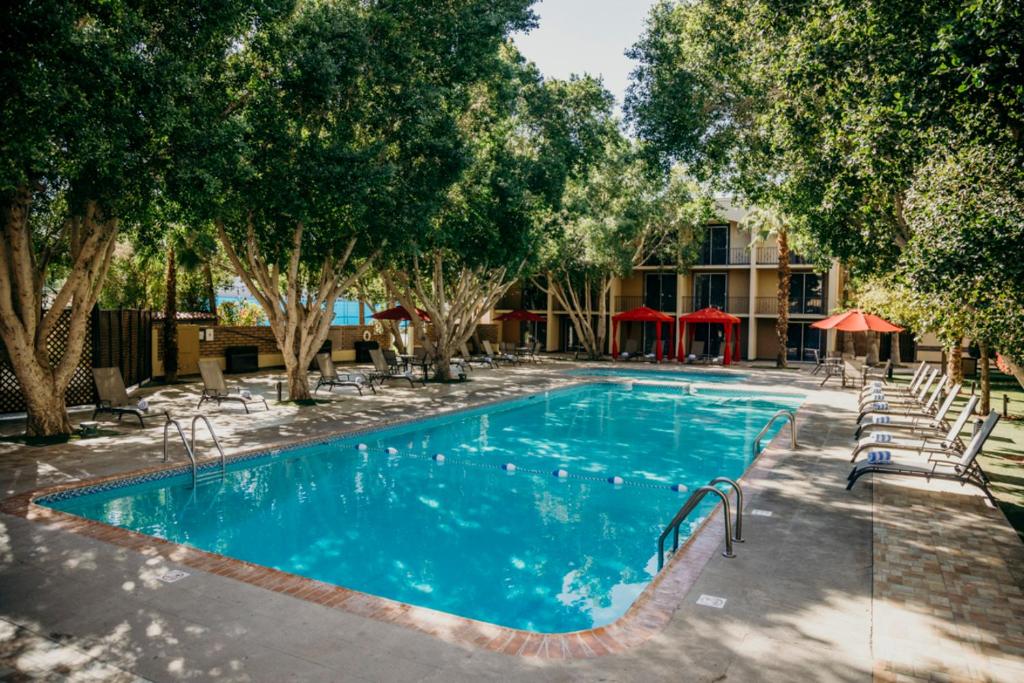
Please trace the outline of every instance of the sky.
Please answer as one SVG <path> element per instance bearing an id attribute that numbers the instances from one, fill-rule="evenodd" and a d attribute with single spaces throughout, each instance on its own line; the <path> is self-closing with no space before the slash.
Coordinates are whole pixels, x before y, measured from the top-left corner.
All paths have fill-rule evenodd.
<path id="1" fill-rule="evenodd" d="M 536 63 L 546 77 L 567 78 L 572 74 L 586 73 L 602 77 L 605 87 L 614 95 L 620 112 L 633 63 L 623 52 L 636 42 L 643 30 L 645 17 L 656 0 L 543 0 L 534 5 L 534 11 L 539 17 L 539 26 L 527 34 L 516 34 L 513 40 L 526 58 Z"/>

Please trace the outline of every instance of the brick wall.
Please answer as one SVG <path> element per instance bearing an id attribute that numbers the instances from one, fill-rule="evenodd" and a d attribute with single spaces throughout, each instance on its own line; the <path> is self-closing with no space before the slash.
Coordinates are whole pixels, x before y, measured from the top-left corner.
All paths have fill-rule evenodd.
<path id="1" fill-rule="evenodd" d="M 269 326 L 219 326 L 211 327 L 201 326 L 200 329 L 213 329 L 213 341 L 201 340 L 199 344 L 199 358 L 224 357 L 226 348 L 236 346 L 257 346 L 259 354 L 278 354 L 279 352 L 273 332 Z M 327 337 L 332 343 L 332 351 L 354 350 L 354 342 L 363 340 L 363 332 L 369 329 L 372 339 L 385 346 L 389 336 L 383 332 L 378 334 L 372 325 L 356 326 L 331 326 Z M 162 325 L 154 325 L 153 329 L 157 356 L 161 363 L 163 358 L 162 337 Z"/>

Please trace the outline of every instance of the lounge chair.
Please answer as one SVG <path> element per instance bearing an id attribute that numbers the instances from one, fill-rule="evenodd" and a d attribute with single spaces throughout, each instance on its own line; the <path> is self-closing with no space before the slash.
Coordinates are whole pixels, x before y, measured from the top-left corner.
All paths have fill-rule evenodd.
<path id="1" fill-rule="evenodd" d="M 853 488 L 858 479 L 867 474 L 875 474 L 924 477 L 929 480 L 935 479 L 952 481 L 980 488 L 995 506 L 996 502 L 988 486 L 988 478 L 977 463 L 977 458 L 987 440 L 992 433 L 999 419 L 999 413 L 993 411 L 987 417 L 981 427 L 971 439 L 962 453 L 952 450 L 942 453 L 929 453 L 927 460 L 922 461 L 922 456 L 899 456 L 887 462 L 872 461 L 870 453 L 868 459 L 857 462 L 848 476 L 847 491 Z"/>
<path id="2" fill-rule="evenodd" d="M 639 343 L 636 339 L 630 338 L 625 341 L 623 349 L 619 354 L 619 359 L 622 360 L 627 361 L 637 357 L 639 353 Z"/>
<path id="3" fill-rule="evenodd" d="M 197 406 L 199 410 L 205 401 L 214 401 L 218 406 L 225 401 L 237 402 L 242 404 L 247 414 L 249 413 L 249 405 L 261 402 L 265 410 L 270 410 L 263 397 L 235 387 L 228 388 L 219 364 L 216 360 L 208 359 L 201 359 L 198 364 L 204 386 Z"/>
<path id="4" fill-rule="evenodd" d="M 497 359 L 503 362 L 509 362 L 513 364 L 519 364 L 520 362 L 518 358 L 513 354 L 499 353 L 495 353 L 490 343 L 490 341 L 485 339 L 482 342 L 483 347 L 486 354 L 493 359 Z"/>
<path id="5" fill-rule="evenodd" d="M 930 407 L 935 401 L 937 394 L 943 390 L 948 376 L 942 375 L 936 382 L 937 371 L 933 371 L 928 381 L 920 385 L 917 395 L 907 395 L 891 394 L 882 388 L 877 389 L 872 393 L 861 395 L 859 406 L 861 410 L 872 403 L 885 402 L 892 406 L 910 406 L 915 407 L 925 404 Z M 929 391 L 931 398 L 925 398 L 929 395 Z"/>
<path id="6" fill-rule="evenodd" d="M 851 454 L 851 462 L 856 460 L 861 452 L 872 449 L 880 449 L 907 450 L 921 452 L 940 452 L 952 450 L 959 452 L 963 451 L 963 445 L 959 438 L 960 433 L 966 425 L 980 398 L 976 396 L 970 398 L 964 409 L 943 434 L 932 433 L 911 435 L 899 434 L 888 431 L 875 431 L 859 440 Z"/>
<path id="7" fill-rule="evenodd" d="M 704 355 L 705 343 L 702 341 L 698 340 L 691 343 L 691 347 L 686 357 L 685 362 L 690 364 L 706 362 L 706 356 Z"/>
<path id="8" fill-rule="evenodd" d="M 370 349 L 369 352 L 374 366 L 374 370 L 370 375 L 371 382 L 375 380 L 380 384 L 391 379 L 402 379 L 408 381 L 411 388 L 414 387 L 414 381 L 411 370 L 407 369 L 394 370 L 386 361 L 383 354 L 380 349 Z"/>
<path id="9" fill-rule="evenodd" d="M 650 362 L 655 363 L 659 362 L 657 357 L 657 353 L 658 347 L 659 342 L 656 340 L 651 343 L 650 351 L 643 356 L 644 360 Z"/>
<path id="10" fill-rule="evenodd" d="M 331 357 L 328 353 L 320 353 L 315 356 L 320 376 L 314 389 L 314 395 L 321 386 L 327 386 L 330 392 L 336 386 L 348 386 L 356 388 L 361 397 L 363 387 L 368 387 L 375 394 L 376 390 L 367 376 L 362 373 L 338 373 Z"/>
<path id="11" fill-rule="evenodd" d="M 484 354 L 470 354 L 467 344 L 464 341 L 460 346 L 461 356 L 461 360 L 468 364 L 474 363 L 492 368 L 492 369 L 496 367 L 496 363 L 491 357 Z"/>
<path id="12" fill-rule="evenodd" d="M 856 429 L 854 438 L 858 440 L 865 431 L 876 427 L 880 428 L 919 432 L 936 432 L 949 428 L 945 419 L 959 393 L 961 385 L 957 384 L 948 391 L 944 400 L 934 415 L 930 417 L 920 416 L 896 416 L 885 414 L 874 415 L 871 421 L 861 423 Z"/>
<path id="13" fill-rule="evenodd" d="M 860 404 L 860 413 L 857 420 L 858 425 L 868 416 L 878 414 L 931 415 L 938 395 L 942 390 L 945 383 L 945 374 L 942 379 L 936 386 L 930 399 L 926 399 L 927 393 L 934 383 L 934 377 L 921 386 L 920 392 L 916 397 L 888 399 L 884 394 L 873 395 Z"/>
<path id="14" fill-rule="evenodd" d="M 145 427 L 144 416 L 149 411 L 148 404 L 145 400 L 131 397 L 128 393 L 119 367 L 109 367 L 107 368 L 93 368 L 92 371 L 98 398 L 92 417 L 93 421 L 99 413 L 109 413 L 117 416 L 119 422 L 124 415 L 130 415 L 135 417 L 140 421 L 140 426 Z"/>
<path id="15" fill-rule="evenodd" d="M 884 383 L 881 381 L 873 381 L 863 387 L 861 391 L 862 395 L 874 392 L 879 389 L 885 389 L 887 393 L 892 392 L 903 395 L 915 395 L 919 388 L 920 383 L 926 378 L 928 367 L 926 361 L 922 361 L 914 373 L 909 384 L 906 387 Z"/>

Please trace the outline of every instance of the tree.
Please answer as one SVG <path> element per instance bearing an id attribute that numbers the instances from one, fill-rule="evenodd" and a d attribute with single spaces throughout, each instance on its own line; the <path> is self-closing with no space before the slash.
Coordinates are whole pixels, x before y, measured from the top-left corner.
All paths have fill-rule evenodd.
<path id="1" fill-rule="evenodd" d="M 0 120 L 5 136 L 0 168 L 4 236 L 0 244 L 0 334 L 12 363 L 28 408 L 27 434 L 42 437 L 68 435 L 71 429 L 62 398 L 81 356 L 89 317 L 113 257 L 118 234 L 126 230 L 147 229 L 147 215 L 163 170 L 173 164 L 173 150 L 167 146 L 167 132 L 190 106 L 189 91 L 238 34 L 253 23 L 265 3 L 224 2 L 200 12 L 190 5 L 143 3 L 118 0 L 109 3 L 67 2 L 7 2 L 0 11 L 0 85 L 5 93 Z M 62 354 L 50 348 L 50 338 L 62 316 L 66 316 L 68 333 Z M 53 298 L 43 295 L 46 286 L 53 287 Z"/>
<path id="2" fill-rule="evenodd" d="M 789 239 L 789 232 L 786 219 L 778 213 L 762 207 L 753 207 L 744 220 L 745 227 L 762 240 L 772 236 L 776 237 L 778 245 L 777 288 L 777 312 L 776 327 L 777 347 L 776 368 L 787 368 L 788 342 L 789 302 L 791 277 Z"/>
<path id="3" fill-rule="evenodd" d="M 488 61 L 508 31 L 525 26 L 531 21 L 527 0 L 377 3 L 342 0 L 332 3 L 300 2 L 295 11 L 242 40 L 210 102 L 208 120 L 195 124 L 200 134 L 191 136 L 197 164 L 176 182 L 178 198 L 217 225 L 220 241 L 235 269 L 266 313 L 285 363 L 292 400 L 309 399 L 306 369 L 328 333 L 335 299 L 366 273 L 384 245 L 391 250 L 424 227 L 464 163 L 454 120 L 460 110 L 451 93 L 477 77 L 482 62 Z"/>

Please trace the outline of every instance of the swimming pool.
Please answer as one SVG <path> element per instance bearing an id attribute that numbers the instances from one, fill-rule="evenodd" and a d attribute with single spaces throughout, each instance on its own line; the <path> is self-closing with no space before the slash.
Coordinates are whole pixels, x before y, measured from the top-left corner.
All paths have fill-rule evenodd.
<path id="1" fill-rule="evenodd" d="M 662 381 L 678 381 L 692 383 L 739 383 L 748 380 L 748 375 L 743 373 L 727 372 L 718 372 L 710 370 L 657 370 L 625 365 L 620 367 L 594 368 L 583 368 L 566 371 L 567 375 L 586 377 L 609 377 L 633 379 L 648 379 Z"/>
<path id="2" fill-rule="evenodd" d="M 547 633 L 574 631 L 608 624 L 624 614 L 656 572 L 656 536 L 686 498 L 669 487 L 674 483 L 694 488 L 719 475 L 739 477 L 751 462 L 750 441 L 778 407 L 795 407 L 797 400 L 715 389 L 692 396 L 674 387 L 593 383 L 289 450 L 230 465 L 225 479 L 191 488 L 189 474 L 37 502 L 76 515 L 363 592 L 505 626 Z M 552 476 L 555 469 L 567 470 L 569 478 Z M 615 475 L 625 479 L 620 486 L 606 481 Z M 516 471 L 501 469 L 512 462 Z"/>

